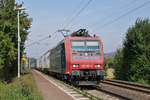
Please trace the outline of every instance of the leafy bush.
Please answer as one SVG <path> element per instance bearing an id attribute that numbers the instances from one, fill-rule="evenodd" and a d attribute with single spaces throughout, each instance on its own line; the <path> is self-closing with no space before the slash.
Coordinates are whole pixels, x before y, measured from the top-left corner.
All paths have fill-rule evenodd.
<path id="1" fill-rule="evenodd" d="M 117 79 L 120 79 L 125 80 L 138 82 L 150 84 L 150 48 L 150 23 L 149 19 L 137 19 L 135 25 L 129 28 L 126 34 L 126 37 L 123 44 L 123 48 L 121 52 L 118 52 L 118 54 L 116 57 L 116 71 L 115 75 Z"/>
<path id="2" fill-rule="evenodd" d="M 120 79 L 124 80 L 124 77 L 127 77 L 123 74 L 125 74 L 123 70 L 125 69 L 122 68 L 123 58 L 122 49 L 118 49 L 115 56 L 114 61 L 114 65 L 115 73 L 114 74 L 116 79 L 122 80 Z"/>
<path id="3" fill-rule="evenodd" d="M 107 70 L 109 68 L 113 68 L 114 66 L 114 58 L 111 56 L 110 56 L 106 58 L 105 57 L 104 62 L 105 70 Z"/>

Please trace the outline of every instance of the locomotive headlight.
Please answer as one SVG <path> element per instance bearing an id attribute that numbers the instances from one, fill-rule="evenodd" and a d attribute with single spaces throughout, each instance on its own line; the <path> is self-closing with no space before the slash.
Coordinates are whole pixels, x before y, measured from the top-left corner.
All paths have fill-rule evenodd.
<path id="1" fill-rule="evenodd" d="M 95 64 L 95 68 L 96 66 L 98 68 L 102 66 L 99 64 Z"/>
<path id="2" fill-rule="evenodd" d="M 73 64 L 73 68 L 75 68 L 79 67 L 79 64 Z"/>
<path id="3" fill-rule="evenodd" d="M 74 65 L 73 63 L 73 67 L 76 67 L 75 63 Z"/>

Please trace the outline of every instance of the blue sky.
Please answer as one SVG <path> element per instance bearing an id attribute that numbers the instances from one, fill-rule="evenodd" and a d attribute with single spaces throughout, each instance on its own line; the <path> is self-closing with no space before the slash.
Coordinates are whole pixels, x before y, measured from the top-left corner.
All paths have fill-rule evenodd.
<path id="1" fill-rule="evenodd" d="M 104 45 L 104 51 L 105 53 L 114 51 L 122 46 L 122 42 L 125 36 L 125 34 L 127 30 L 130 26 L 134 25 L 136 19 L 139 18 L 143 18 L 147 17 L 150 18 L 150 3 L 146 5 L 132 13 L 128 14 L 117 21 L 112 23 L 113 20 L 133 9 L 150 0 L 92 0 L 92 1 L 84 10 L 80 15 L 76 17 L 72 23 L 66 28 L 72 30 L 70 31 L 75 31 L 82 28 L 86 28 L 90 32 L 88 33 L 96 34 L 101 37 L 102 40 Z M 65 19 L 67 19 L 74 15 L 75 14 L 86 4 L 88 0 L 18 0 L 19 3 L 24 2 L 24 7 L 28 10 L 26 10 L 29 14 L 31 18 L 33 18 L 32 28 L 30 29 L 31 33 L 29 34 L 28 39 L 26 42 L 26 46 L 34 41 L 37 41 L 54 32 L 58 29 L 60 29 L 64 27 L 64 25 L 69 21 Z M 28 56 L 33 57 L 39 57 L 49 49 L 55 46 L 59 41 L 63 39 L 63 36 L 59 33 L 54 34 L 56 35 L 52 35 L 52 37 L 43 41 L 39 41 L 37 44 L 28 46 L 25 51 L 26 51 Z M 105 25 L 106 23 L 110 23 L 112 24 L 106 25 Z"/>

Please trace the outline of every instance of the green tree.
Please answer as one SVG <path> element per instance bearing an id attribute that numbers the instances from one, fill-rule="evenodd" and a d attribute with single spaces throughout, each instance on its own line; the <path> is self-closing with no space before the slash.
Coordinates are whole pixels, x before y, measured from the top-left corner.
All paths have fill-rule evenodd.
<path id="1" fill-rule="evenodd" d="M 106 72 L 108 68 L 113 68 L 114 66 L 114 58 L 111 56 L 110 56 L 104 59 L 104 64 L 105 68 L 104 66 Z"/>
<path id="2" fill-rule="evenodd" d="M 135 25 L 129 28 L 126 34 L 126 37 L 124 41 L 123 46 L 122 54 L 119 55 L 123 55 L 122 56 L 120 60 L 121 61 L 118 65 L 118 67 L 120 63 L 120 68 L 116 69 L 119 70 L 120 70 L 120 72 L 117 77 L 118 78 L 124 80 L 134 81 L 142 83 L 148 83 L 150 84 L 150 50 L 150 23 L 149 19 L 137 19 Z"/>
<path id="3" fill-rule="evenodd" d="M 122 60 L 123 56 L 122 49 L 118 49 L 115 56 L 114 61 L 114 65 L 115 73 L 114 74 L 116 79 L 122 80 L 120 79 L 126 79 L 123 77 L 127 77 L 123 74 L 126 74 L 122 72 L 124 72 L 124 69 L 122 68 L 123 58 Z"/>
<path id="4" fill-rule="evenodd" d="M 15 5 L 15 0 L 5 0 L 5 4 L 4 8 L 0 10 L 0 33 L 2 38 L 1 38 L 2 40 L 0 44 L 0 60 L 1 58 L 0 64 L 2 71 L 4 75 L 3 75 L 5 80 L 9 80 L 11 77 L 9 76 L 15 76 L 17 71 L 17 48 L 18 38 L 17 29 L 18 31 L 17 24 L 17 12 L 18 12 L 16 8 L 21 7 L 22 7 L 23 4 L 20 5 L 16 4 Z M 30 27 L 32 19 L 28 17 L 29 15 L 24 11 L 22 12 L 20 12 L 20 26 L 21 44 L 21 53 L 23 52 L 24 48 L 24 44 L 28 34 L 29 34 L 29 31 L 28 31 Z"/>
<path id="5" fill-rule="evenodd" d="M 15 50 L 14 45 L 11 41 L 11 37 L 10 39 L 8 35 L 4 35 L 1 31 L 0 33 L 0 49 L 1 47 L 0 54 L 0 61 L 1 59 L 0 64 L 0 77 L 4 79 L 9 79 L 12 74 L 14 74 L 12 71 L 12 66 L 9 66 L 13 64 L 12 62 L 15 60 Z M 10 73 L 11 71 L 11 75 Z"/>

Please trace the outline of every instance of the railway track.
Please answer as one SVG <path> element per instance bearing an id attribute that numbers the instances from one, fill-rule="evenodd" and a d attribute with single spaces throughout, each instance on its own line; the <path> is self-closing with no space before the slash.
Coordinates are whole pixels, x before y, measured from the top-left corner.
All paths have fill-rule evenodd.
<path id="1" fill-rule="evenodd" d="M 150 85 L 139 84 L 137 83 L 125 81 L 117 80 L 106 79 L 99 85 L 94 87 L 99 91 L 101 91 L 109 94 L 113 96 L 117 97 L 121 99 L 130 100 L 150 100 Z"/>
<path id="2" fill-rule="evenodd" d="M 120 87 L 125 88 L 132 89 L 130 90 L 138 91 L 144 93 L 150 94 L 150 85 L 139 84 L 137 83 L 125 81 L 117 80 L 106 79 L 101 83 L 108 84 Z"/>
<path id="3" fill-rule="evenodd" d="M 139 84 L 137 83 L 125 81 L 115 80 L 105 79 L 100 85 L 94 86 L 93 85 L 93 89 L 87 89 L 86 92 L 88 92 L 90 94 L 103 100 L 150 100 L 150 85 Z"/>

